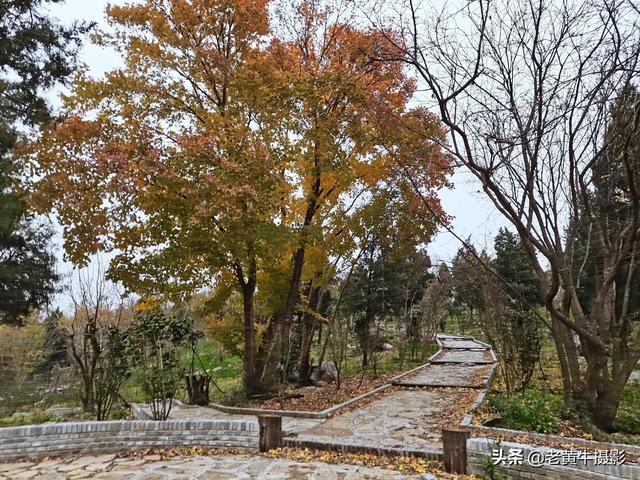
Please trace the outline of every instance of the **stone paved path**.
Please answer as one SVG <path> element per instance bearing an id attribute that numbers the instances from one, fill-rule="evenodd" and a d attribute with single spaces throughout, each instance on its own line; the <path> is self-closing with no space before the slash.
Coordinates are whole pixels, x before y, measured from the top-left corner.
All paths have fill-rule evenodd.
<path id="1" fill-rule="evenodd" d="M 17 463 L 0 463 L 0 479 L 69 480 L 89 478 L 99 480 L 181 480 L 188 479 L 211 480 L 300 480 L 305 479 L 324 480 L 418 480 L 424 477 L 418 475 L 410 475 L 375 467 L 364 467 L 353 465 L 335 465 L 316 462 L 305 463 L 281 459 L 274 459 L 248 455 L 175 457 L 167 460 L 161 460 L 158 456 L 150 455 L 141 459 L 119 458 L 113 455 L 69 457 L 58 460 L 51 460 L 38 463 L 29 462 Z"/>
<path id="2" fill-rule="evenodd" d="M 301 445 L 340 449 L 357 447 L 369 449 L 390 449 L 407 452 L 421 452 L 428 456 L 436 456 L 442 452 L 441 437 L 442 417 L 450 406 L 470 388 L 479 388 L 490 374 L 493 364 L 487 364 L 487 359 L 492 359 L 489 347 L 468 337 L 443 335 L 438 338 L 443 347 L 436 359 L 443 358 L 453 363 L 432 363 L 392 382 L 402 390 L 391 392 L 376 400 L 352 411 L 337 415 L 293 436 L 291 441 Z M 443 386 L 459 387 L 444 391 L 431 388 Z"/>
<path id="3" fill-rule="evenodd" d="M 410 387 L 437 387 L 452 386 L 466 388 L 477 388 L 481 386 L 483 381 L 490 369 L 490 365 L 478 365 L 466 363 L 460 363 L 450 364 L 436 364 L 430 365 L 410 376 L 405 377 L 393 383 L 396 385 Z"/>
<path id="4" fill-rule="evenodd" d="M 432 360 L 432 363 L 475 363 L 480 364 L 485 363 L 490 364 L 495 362 L 489 352 L 485 350 L 468 350 L 452 349 L 450 350 L 446 350 L 441 353 Z"/>
<path id="5" fill-rule="evenodd" d="M 392 392 L 358 409 L 333 417 L 314 427 L 295 436 L 295 441 L 350 447 L 359 446 L 399 450 L 409 452 L 413 451 L 430 452 L 436 455 L 441 449 L 440 430 L 437 426 L 445 409 L 456 400 L 457 392 L 429 391 L 412 389 Z"/>
<path id="6" fill-rule="evenodd" d="M 489 348 L 486 345 L 479 343 L 473 339 L 462 337 L 447 336 L 443 336 L 440 340 L 444 349 L 476 349 L 485 350 Z"/>

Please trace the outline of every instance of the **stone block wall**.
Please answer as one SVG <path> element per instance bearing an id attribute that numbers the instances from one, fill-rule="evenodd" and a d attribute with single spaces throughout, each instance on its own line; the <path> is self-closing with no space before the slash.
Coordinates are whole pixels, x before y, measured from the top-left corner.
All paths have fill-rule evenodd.
<path id="1" fill-rule="evenodd" d="M 505 465 L 495 468 L 499 473 L 512 480 L 640 480 L 640 464 L 625 463 L 620 465 L 597 465 L 592 461 L 579 461 L 571 465 L 554 465 L 546 463 L 540 466 L 532 466 L 527 461 L 530 452 L 535 451 L 540 452 L 548 458 L 555 457 L 551 452 L 560 452 L 551 448 L 511 442 L 501 442 L 500 447 L 506 453 L 511 450 L 522 451 L 523 463 L 514 465 Z M 487 438 L 470 438 L 467 442 L 467 462 L 469 474 L 481 475 L 483 471 L 483 465 L 487 457 L 491 457 L 493 448 L 498 448 L 495 440 Z"/>
<path id="2" fill-rule="evenodd" d="M 74 453 L 110 453 L 156 447 L 189 447 L 196 446 L 206 448 L 224 447 L 256 449 L 258 444 L 258 422 L 235 420 L 191 420 L 149 421 L 120 421 L 57 423 L 5 428 L 0 428 L 0 461 L 8 461 L 27 457 L 31 458 Z"/>

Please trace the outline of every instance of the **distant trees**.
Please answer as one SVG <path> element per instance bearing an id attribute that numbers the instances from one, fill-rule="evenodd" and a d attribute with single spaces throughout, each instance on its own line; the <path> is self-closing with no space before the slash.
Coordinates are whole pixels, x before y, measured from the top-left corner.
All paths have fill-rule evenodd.
<path id="1" fill-rule="evenodd" d="M 55 285 L 58 279 L 54 269 L 55 260 L 47 249 L 52 232 L 45 224 L 35 221 L 27 211 L 27 205 L 16 187 L 22 173 L 12 158 L 18 135 L 18 129 L 42 124 L 50 120 L 49 108 L 42 93 L 57 83 L 63 82 L 74 71 L 77 49 L 81 36 L 90 26 L 78 24 L 66 28 L 56 24 L 43 13 L 45 4 L 60 1 L 26 0 L 7 0 L 0 3 L 0 323 L 20 323 L 22 317 L 32 310 L 44 305 L 55 290 Z"/>
<path id="2" fill-rule="evenodd" d="M 377 349 L 386 341 L 380 337 L 381 328 L 390 323 L 397 323 L 403 340 L 398 346 L 403 349 L 409 346 L 414 348 L 421 343 L 420 329 L 421 303 L 430 274 L 428 270 L 431 266 L 429 257 L 422 251 L 418 249 L 411 251 L 398 244 L 382 244 L 373 241 L 365 251 L 346 284 L 341 311 L 343 315 L 352 316 L 354 328 L 362 351 L 362 366 L 368 366 L 369 355 L 372 350 Z"/>
<path id="3" fill-rule="evenodd" d="M 45 357 L 43 346 L 44 329 L 35 316 L 31 315 L 25 319 L 23 326 L 7 325 L 0 325 L 0 383 L 11 382 L 20 384 L 29 378 L 38 369 Z"/>
<path id="4" fill-rule="evenodd" d="M 42 362 L 39 366 L 39 370 L 49 373 L 55 366 L 68 365 L 67 349 L 65 339 L 65 332 L 62 323 L 64 319 L 64 315 L 59 309 L 55 309 L 47 314 L 43 321 L 44 332 L 43 335 L 43 343 L 42 348 L 44 357 Z"/>
<path id="5" fill-rule="evenodd" d="M 518 237 L 503 227 L 494 239 L 495 257 L 491 258 L 487 253 L 464 247 L 459 249 L 452 263 L 449 282 L 451 311 L 459 325 L 464 328 L 477 327 L 481 329 L 498 354 L 503 379 L 507 390 L 521 390 L 529 383 L 540 357 L 542 318 L 537 311 L 542 305 L 542 297 L 539 283 L 525 250 Z"/>

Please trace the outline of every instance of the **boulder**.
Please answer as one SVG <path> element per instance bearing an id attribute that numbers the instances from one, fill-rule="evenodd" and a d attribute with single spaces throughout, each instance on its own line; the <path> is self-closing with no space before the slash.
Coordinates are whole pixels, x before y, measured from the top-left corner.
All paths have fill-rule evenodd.
<path id="1" fill-rule="evenodd" d="M 320 366 L 316 365 L 311 368 L 310 378 L 312 382 L 316 383 L 320 381 L 329 383 L 333 383 L 337 381 L 338 373 L 335 363 L 323 361 Z"/>
<path id="2" fill-rule="evenodd" d="M 64 417 L 76 415 L 82 413 L 82 408 L 74 408 L 57 405 L 55 405 L 46 409 L 45 412 L 47 415 L 57 417 Z"/>
<path id="3" fill-rule="evenodd" d="M 382 345 L 382 349 L 385 351 L 389 351 L 393 350 L 394 346 L 389 343 L 385 343 Z"/>

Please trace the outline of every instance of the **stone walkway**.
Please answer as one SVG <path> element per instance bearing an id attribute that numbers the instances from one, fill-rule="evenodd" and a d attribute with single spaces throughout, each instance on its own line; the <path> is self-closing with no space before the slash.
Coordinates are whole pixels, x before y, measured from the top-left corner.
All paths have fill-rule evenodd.
<path id="1" fill-rule="evenodd" d="M 401 388 L 359 408 L 330 418 L 309 429 L 290 437 L 289 443 L 304 446 L 342 450 L 353 450 L 357 448 L 368 451 L 384 451 L 416 454 L 436 458 L 442 453 L 441 432 L 443 417 L 451 406 L 463 395 L 473 389 L 481 387 L 490 374 L 493 364 L 490 347 L 467 337 L 440 335 L 439 340 L 443 347 L 441 353 L 435 357 L 448 363 L 431 363 L 409 375 L 397 379 L 393 384 Z M 443 390 L 445 386 L 454 388 Z"/>
<path id="2" fill-rule="evenodd" d="M 468 363 L 443 363 L 439 364 L 433 364 L 428 366 L 414 374 L 393 382 L 395 385 L 407 387 L 446 387 L 477 388 L 481 387 L 484 379 L 489 373 L 491 366 L 484 364 L 479 365 Z"/>
<path id="3" fill-rule="evenodd" d="M 428 453 L 428 456 L 436 458 L 441 449 L 441 437 L 438 425 L 445 409 L 456 400 L 457 392 L 428 391 L 417 389 L 392 392 L 358 409 L 335 416 L 310 429 L 290 438 L 302 446 L 317 447 L 332 446 L 339 450 L 352 450 L 359 447 L 372 451 L 376 449 L 421 454 Z"/>
<path id="4" fill-rule="evenodd" d="M 410 475 L 375 467 L 364 467 L 353 465 L 337 465 L 314 462 L 306 463 L 282 459 L 274 459 L 248 455 L 175 457 L 162 461 L 158 455 L 150 455 L 141 459 L 119 458 L 114 455 L 69 457 L 58 460 L 49 460 L 42 462 L 0 463 L 0 479 L 67 480 L 76 480 L 88 478 L 99 480 L 183 480 L 188 479 L 211 480 L 282 480 L 286 479 L 299 480 L 307 479 L 320 480 L 418 480 L 425 477 L 418 475 Z"/>

